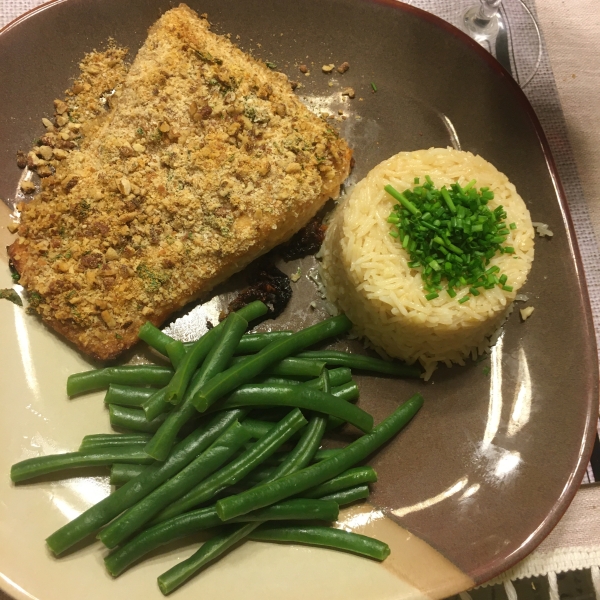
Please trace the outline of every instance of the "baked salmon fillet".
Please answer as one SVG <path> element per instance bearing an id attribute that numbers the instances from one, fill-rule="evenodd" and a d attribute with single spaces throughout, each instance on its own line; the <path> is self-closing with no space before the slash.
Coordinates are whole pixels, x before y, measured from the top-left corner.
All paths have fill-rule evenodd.
<path id="1" fill-rule="evenodd" d="M 23 208 L 17 239 L 9 248 L 10 257 L 42 320 L 95 359 L 111 359 L 136 343 L 139 328 L 147 319 L 157 326 L 191 300 L 197 299 L 302 228 L 328 199 L 336 196 L 350 169 L 351 149 L 326 122 L 309 111 L 294 94 L 286 76 L 247 56 L 226 38 L 210 33 L 208 23 L 184 4 L 165 13 L 153 27 L 111 102 L 113 107 L 101 123 L 81 130 L 88 133 L 76 148 L 62 154 L 55 173 L 44 178 L 42 192 Z"/>

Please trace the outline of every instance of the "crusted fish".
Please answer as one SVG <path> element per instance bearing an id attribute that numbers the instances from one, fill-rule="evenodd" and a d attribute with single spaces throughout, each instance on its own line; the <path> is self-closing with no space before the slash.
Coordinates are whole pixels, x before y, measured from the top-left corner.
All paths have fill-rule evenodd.
<path id="1" fill-rule="evenodd" d="M 111 359 L 136 342 L 138 329 L 147 319 L 158 325 L 187 303 L 203 295 L 262 254 L 286 240 L 307 223 L 328 198 L 335 197 L 350 168 L 351 150 L 327 122 L 310 112 L 293 93 L 288 79 L 242 52 L 226 38 L 211 33 L 207 22 L 184 4 L 165 13 L 151 28 L 147 39 L 111 100 L 111 109 L 105 117 L 81 128 L 79 146 L 63 152 L 54 174 L 45 173 L 42 192 L 23 208 L 18 239 L 9 247 L 9 254 L 42 319 L 84 352 L 98 359 Z M 60 116 L 76 122 L 78 112 L 72 103 L 59 106 Z"/>

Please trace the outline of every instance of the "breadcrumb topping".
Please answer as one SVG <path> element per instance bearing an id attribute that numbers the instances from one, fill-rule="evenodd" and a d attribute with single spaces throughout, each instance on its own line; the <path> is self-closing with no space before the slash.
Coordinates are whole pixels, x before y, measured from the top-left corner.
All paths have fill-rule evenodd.
<path id="1" fill-rule="evenodd" d="M 137 341 L 137 330 L 148 319 L 158 325 L 170 315 L 303 227 L 329 197 L 335 196 L 348 173 L 352 151 L 328 124 L 311 113 L 293 94 L 286 76 L 247 56 L 224 37 L 209 32 L 208 22 L 183 5 L 164 14 L 151 31 L 128 72 L 125 62 L 126 50 L 113 46 L 85 57 L 81 64 L 81 75 L 63 99 L 55 101 L 55 122 L 46 124 L 47 133 L 28 156 L 28 165 L 42 177 L 42 192 L 23 208 L 18 240 L 10 248 L 10 254 L 40 316 L 84 351 L 100 359 L 112 358 Z"/>

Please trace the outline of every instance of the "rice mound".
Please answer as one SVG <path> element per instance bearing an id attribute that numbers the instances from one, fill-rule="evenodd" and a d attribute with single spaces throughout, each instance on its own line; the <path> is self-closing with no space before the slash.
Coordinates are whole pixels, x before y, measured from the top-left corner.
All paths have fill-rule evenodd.
<path id="1" fill-rule="evenodd" d="M 464 359 L 470 355 L 475 358 L 489 349 L 491 336 L 498 330 L 529 273 L 534 256 L 534 233 L 529 212 L 524 202 L 506 176 L 482 158 L 471 153 L 450 149 L 432 149 L 399 153 L 375 167 L 336 209 L 330 223 L 320 255 L 322 259 L 320 270 L 328 299 L 351 319 L 359 336 L 366 338 L 386 354 L 412 363 L 419 360 L 425 369 L 425 379 L 429 378 L 439 362 L 464 364 Z M 516 254 L 498 254 L 491 259 L 489 267 L 497 265 L 513 288 L 512 292 L 503 291 L 499 285 L 489 290 L 479 288 L 480 294 L 461 304 L 457 301 L 469 293 L 468 288 L 457 289 L 457 296 L 453 299 L 443 290 L 435 300 L 425 300 L 420 270 L 408 267 L 409 256 L 396 239 L 389 235 L 390 227 L 386 220 L 397 202 L 383 190 L 388 183 L 400 191 L 414 187 L 414 177 L 420 177 L 422 182 L 425 175 L 429 175 L 437 188 L 457 182 L 463 186 L 475 178 L 477 188 L 488 186 L 495 196 L 488 205 L 491 210 L 502 204 L 507 214 L 506 223 L 516 223 L 517 228 L 511 231 L 505 244 L 514 247 Z"/>

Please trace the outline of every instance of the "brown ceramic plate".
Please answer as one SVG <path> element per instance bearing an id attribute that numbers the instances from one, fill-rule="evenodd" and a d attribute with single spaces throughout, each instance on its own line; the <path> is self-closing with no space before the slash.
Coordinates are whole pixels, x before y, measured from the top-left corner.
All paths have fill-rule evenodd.
<path id="1" fill-rule="evenodd" d="M 371 461 L 379 474 L 368 507 L 345 514 L 346 527 L 380 534 L 392 547 L 392 555 L 383 565 L 325 550 L 247 544 L 178 593 L 183 597 L 315 598 L 399 598 L 424 594 L 438 598 L 489 580 L 531 552 L 559 520 L 580 484 L 591 449 L 597 415 L 598 379 L 595 342 L 587 293 L 569 211 L 544 134 L 523 93 L 500 65 L 462 33 L 427 13 L 391 0 L 192 0 L 191 7 L 208 13 L 216 31 L 240 36 L 240 44 L 304 84 L 299 93 L 311 104 L 349 117 L 337 124 L 355 150 L 356 166 L 351 178 L 355 182 L 383 159 L 399 151 L 457 144 L 490 160 L 514 182 L 537 221 L 547 222 L 555 235 L 551 240 L 537 238 L 535 266 L 524 290 L 536 312 L 525 324 L 513 313 L 489 359 L 460 368 L 440 369 L 429 384 L 360 376 L 361 405 L 380 420 L 414 392 L 421 392 L 427 401 L 417 420 Z M 3 335 L 0 363 L 12 379 L 3 376 L 1 434 L 6 443 L 1 459 L 0 548 L 0 587 L 20 598 L 117 598 L 160 597 L 153 578 L 190 553 L 189 547 L 174 547 L 112 583 L 103 571 L 96 545 L 57 562 L 44 552 L 43 538 L 108 492 L 105 478 L 90 476 L 59 483 L 43 482 L 17 489 L 7 483 L 9 464 L 34 454 L 72 449 L 86 432 L 108 429 L 99 398 L 69 403 L 63 394 L 64 376 L 88 365 L 76 352 L 19 309 L 2 302 L 0 313 Z M 146 30 L 170 4 L 165 0 L 126 2 L 119 0 L 60 0 L 35 10 L 4 29 L 0 35 L 0 198 L 13 200 L 20 172 L 15 165 L 15 151 L 28 148 L 76 69 L 82 55 L 112 37 L 135 52 L 145 38 Z M 307 274 L 313 259 L 304 261 L 293 302 L 273 327 L 297 327 L 323 318 L 324 310 L 307 306 L 319 297 Z M 172 324 L 172 331 L 183 336 L 203 322 L 213 303 Z M 331 77 L 321 73 L 320 65 L 345 61 L 352 66 L 346 74 Z M 356 100 L 342 102 L 340 89 L 351 85 L 356 91 Z M 310 78 L 298 73 L 298 63 L 310 64 Z M 1 288 L 11 284 L 6 267 L 1 270 Z M 2 214 L 3 226 L 9 219 L 7 207 Z M 295 272 L 297 262 L 283 267 Z"/>

